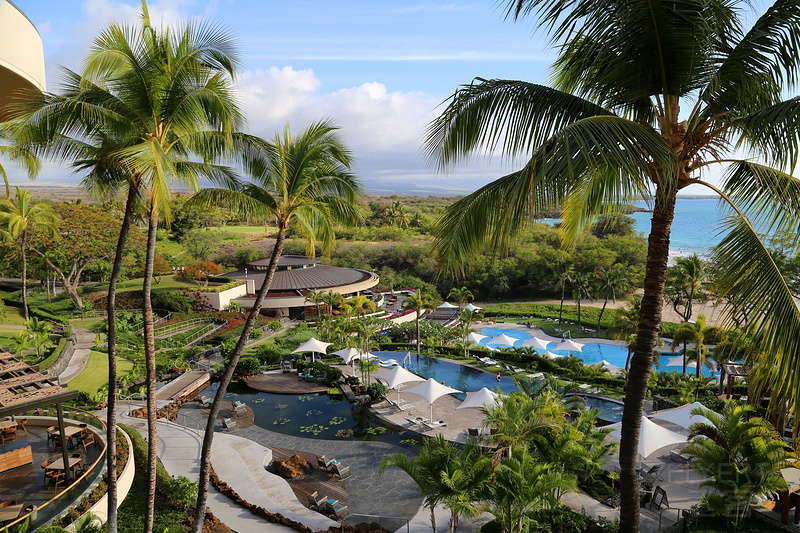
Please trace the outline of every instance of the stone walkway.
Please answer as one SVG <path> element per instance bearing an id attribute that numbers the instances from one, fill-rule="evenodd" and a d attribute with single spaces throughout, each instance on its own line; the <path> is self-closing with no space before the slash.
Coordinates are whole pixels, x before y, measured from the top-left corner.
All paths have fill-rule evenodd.
<path id="1" fill-rule="evenodd" d="M 58 377 L 60 383 L 65 384 L 67 383 L 83 371 L 89 359 L 91 348 L 94 346 L 95 334 L 87 329 L 72 326 L 74 334 L 76 338 L 75 349 L 66 368 Z"/>

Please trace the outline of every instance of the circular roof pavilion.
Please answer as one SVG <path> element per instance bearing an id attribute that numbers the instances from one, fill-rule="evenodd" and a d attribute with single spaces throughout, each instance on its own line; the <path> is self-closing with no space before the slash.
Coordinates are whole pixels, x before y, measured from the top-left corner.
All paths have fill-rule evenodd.
<path id="1" fill-rule="evenodd" d="M 379 277 L 374 273 L 358 269 L 321 264 L 319 260 L 297 255 L 287 255 L 280 257 L 274 277 L 264 303 L 264 308 L 281 308 L 304 307 L 307 303 L 305 297 L 311 291 L 329 290 L 345 295 L 357 294 L 379 284 Z M 269 267 L 269 257 L 248 263 L 248 268 L 225 274 L 225 276 L 239 280 L 253 280 L 257 292 L 263 282 Z M 245 299 L 238 299 L 241 304 L 246 305 Z"/>
<path id="2" fill-rule="evenodd" d="M 45 75 L 43 45 L 40 35 L 33 24 L 19 8 L 8 0 L 0 0 L 0 121 L 8 120 L 8 115 L 4 110 L 5 106 L 14 99 L 16 92 L 22 89 L 35 89 L 41 91 L 45 91 Z"/>

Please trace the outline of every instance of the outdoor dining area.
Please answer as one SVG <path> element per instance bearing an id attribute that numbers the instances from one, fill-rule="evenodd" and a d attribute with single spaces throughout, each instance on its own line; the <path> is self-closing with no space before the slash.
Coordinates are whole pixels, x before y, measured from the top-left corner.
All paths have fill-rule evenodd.
<path id="1" fill-rule="evenodd" d="M 65 407 L 62 403 L 77 398 L 77 391 L 68 390 L 52 382 L 35 368 L 8 353 L 0 353 L 0 527 L 10 526 L 28 519 L 31 529 L 43 525 L 72 505 L 83 492 L 99 479 L 104 466 L 103 455 L 105 451 L 104 424 L 91 414 Z"/>

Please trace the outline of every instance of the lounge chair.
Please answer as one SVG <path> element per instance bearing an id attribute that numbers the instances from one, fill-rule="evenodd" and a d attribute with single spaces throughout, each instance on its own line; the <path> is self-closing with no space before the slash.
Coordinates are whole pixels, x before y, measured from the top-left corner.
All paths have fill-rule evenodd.
<path id="1" fill-rule="evenodd" d="M 322 456 L 317 456 L 317 468 L 321 470 L 328 470 L 330 465 L 328 461 L 326 460 L 325 455 L 320 455 Z"/>
<path id="2" fill-rule="evenodd" d="M 239 414 L 244 414 L 248 411 L 247 410 L 246 404 L 243 403 L 239 401 L 235 401 L 233 405 L 234 412 L 234 416 L 241 415 Z"/>
<path id="3" fill-rule="evenodd" d="M 386 398 L 387 403 L 392 407 L 400 411 L 408 410 L 411 406 L 412 405 L 402 400 L 401 399 L 398 403 L 388 398 Z"/>
<path id="4" fill-rule="evenodd" d="M 209 398 L 205 396 L 200 396 L 199 400 L 200 406 L 206 408 L 210 407 L 213 403 L 213 398 Z"/>
<path id="5" fill-rule="evenodd" d="M 328 498 L 323 496 L 323 497 L 318 496 L 318 491 L 314 491 L 314 492 L 308 495 L 308 505 L 310 509 L 320 511 L 324 510 L 324 506 Z"/>
<path id="6" fill-rule="evenodd" d="M 412 419 L 413 418 L 404 417 L 406 421 L 410 422 L 409 428 L 412 427 L 422 424 L 425 420 L 421 417 L 419 417 Z"/>
<path id="7" fill-rule="evenodd" d="M 325 383 L 327 379 L 327 373 L 323 373 L 315 377 L 316 382 L 321 383 Z"/>
<path id="8" fill-rule="evenodd" d="M 345 467 L 341 467 L 341 464 L 337 462 L 332 462 L 331 465 L 332 469 L 332 473 L 337 476 L 341 479 L 344 479 L 350 476 L 350 466 Z"/>
<path id="9" fill-rule="evenodd" d="M 348 511 L 348 507 L 345 505 L 339 504 L 337 500 L 326 500 L 324 504 L 325 508 L 328 512 L 330 514 L 334 516 L 338 519 L 343 517 L 347 515 Z"/>
<path id="10" fill-rule="evenodd" d="M 663 481 L 664 478 L 659 473 L 663 465 L 659 464 L 651 467 L 647 470 L 641 472 L 641 477 L 643 482 L 653 484 L 657 481 Z"/>
<path id="11" fill-rule="evenodd" d="M 468 437 L 471 437 L 478 438 L 481 436 L 480 433 L 480 429 L 478 428 L 468 428 L 467 433 L 468 431 Z"/>
<path id="12" fill-rule="evenodd" d="M 227 431 L 232 431 L 236 429 L 237 425 L 236 421 L 229 418 L 223 418 L 222 423 L 223 428 Z"/>
<path id="13" fill-rule="evenodd" d="M 438 421 L 434 421 L 430 422 L 424 421 L 422 423 L 424 427 L 430 430 L 447 426 L 446 422 L 442 420 Z"/>
<path id="14" fill-rule="evenodd" d="M 681 464 L 689 465 L 691 462 L 691 456 L 682 453 L 678 450 L 670 450 L 670 457 L 671 461 Z"/>

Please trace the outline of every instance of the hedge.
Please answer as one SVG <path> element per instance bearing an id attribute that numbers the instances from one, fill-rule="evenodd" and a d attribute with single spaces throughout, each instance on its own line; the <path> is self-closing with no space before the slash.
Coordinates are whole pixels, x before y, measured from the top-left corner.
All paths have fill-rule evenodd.
<path id="1" fill-rule="evenodd" d="M 222 285 L 214 286 L 209 286 L 187 289 L 186 289 L 188 293 L 219 293 L 233 288 L 245 284 L 244 282 L 240 281 L 232 281 Z"/>
<path id="2" fill-rule="evenodd" d="M 66 344 L 67 339 L 66 337 L 62 337 L 49 355 L 39 363 L 39 370 L 42 371 L 46 370 L 52 366 L 56 361 L 61 354 Z"/>
<path id="3" fill-rule="evenodd" d="M 343 374 L 342 369 L 319 362 L 310 362 L 301 360 L 296 363 L 296 367 L 298 371 L 302 371 L 308 369 L 312 370 L 315 375 L 318 375 L 322 373 L 326 373 L 326 382 L 329 386 L 336 385 Z"/>

